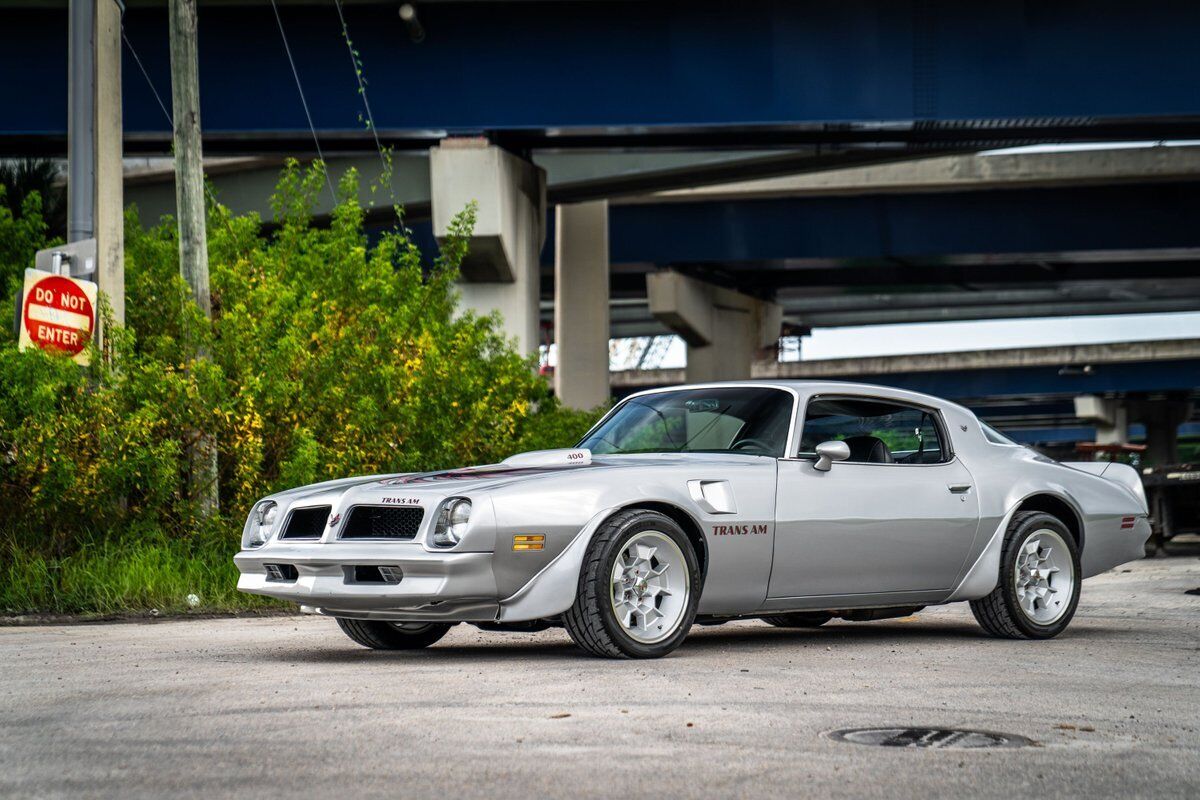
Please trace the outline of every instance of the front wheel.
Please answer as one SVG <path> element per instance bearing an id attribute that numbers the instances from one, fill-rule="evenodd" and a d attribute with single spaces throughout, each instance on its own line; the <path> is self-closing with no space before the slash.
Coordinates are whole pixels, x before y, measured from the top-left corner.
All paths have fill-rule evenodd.
<path id="1" fill-rule="evenodd" d="M 361 620 L 338 617 L 336 621 L 344 633 L 355 642 L 365 647 L 382 650 L 408 650 L 425 648 L 440 640 L 449 630 L 452 625 L 441 623 L 404 622 L 391 622 L 372 620 Z"/>
<path id="2" fill-rule="evenodd" d="M 585 558 L 574 604 L 563 616 L 564 626 L 575 643 L 592 655 L 614 658 L 655 658 L 669 654 L 684 640 L 694 620 L 700 592 L 699 565 L 692 544 L 679 526 L 667 516 L 657 512 L 634 509 L 618 513 L 603 524 L 593 538 Z"/>
<path id="3" fill-rule="evenodd" d="M 997 637 L 1017 639 L 1047 639 L 1058 635 L 1068 626 L 1077 608 L 1082 580 L 1078 547 L 1073 537 L 1060 520 L 1046 513 L 1031 511 L 1016 514 L 1010 523 L 1003 544 L 998 585 L 988 596 L 969 603 L 974 616 L 987 633 Z"/>

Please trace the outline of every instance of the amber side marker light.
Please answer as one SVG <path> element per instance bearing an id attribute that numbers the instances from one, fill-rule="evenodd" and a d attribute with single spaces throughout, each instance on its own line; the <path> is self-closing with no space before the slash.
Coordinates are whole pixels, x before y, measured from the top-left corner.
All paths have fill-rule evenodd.
<path id="1" fill-rule="evenodd" d="M 513 551 L 539 551 L 544 549 L 545 535 L 514 535 L 512 547 Z"/>

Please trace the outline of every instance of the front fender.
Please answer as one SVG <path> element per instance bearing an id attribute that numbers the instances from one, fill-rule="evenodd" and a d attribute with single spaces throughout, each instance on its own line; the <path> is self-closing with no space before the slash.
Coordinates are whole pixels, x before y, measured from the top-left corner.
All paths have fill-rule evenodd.
<path id="1" fill-rule="evenodd" d="M 571 607 L 575 599 L 584 558 L 595 531 L 609 517 L 618 511 L 620 507 L 611 507 L 596 513 L 562 551 L 520 589 L 510 597 L 500 602 L 498 620 L 502 622 L 515 622 L 546 618 L 563 613 Z"/>

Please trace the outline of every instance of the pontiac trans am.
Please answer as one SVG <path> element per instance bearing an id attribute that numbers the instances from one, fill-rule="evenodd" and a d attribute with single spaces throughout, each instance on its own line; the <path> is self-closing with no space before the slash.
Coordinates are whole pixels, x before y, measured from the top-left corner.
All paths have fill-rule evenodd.
<path id="1" fill-rule="evenodd" d="M 299 603 L 305 611 L 333 617 L 352 641 L 375 649 L 428 647 L 459 622 L 499 631 L 562 626 L 583 651 L 605 657 L 659 657 L 678 648 L 692 626 L 752 617 L 780 627 L 816 627 L 832 619 L 867 620 L 912 614 L 928 605 L 965 601 L 988 635 L 1043 640 L 1063 632 L 1075 613 L 1084 579 L 1141 556 L 1150 530 L 1146 500 L 1136 471 L 1122 464 L 1056 462 L 1003 437 L 963 407 L 930 396 L 879 386 L 829 382 L 751 382 L 685 386 L 636 394 L 620 402 L 572 449 L 517 454 L 498 464 L 446 471 L 351 478 L 297 488 L 263 498 L 249 512 L 237 561 L 240 590 Z"/>

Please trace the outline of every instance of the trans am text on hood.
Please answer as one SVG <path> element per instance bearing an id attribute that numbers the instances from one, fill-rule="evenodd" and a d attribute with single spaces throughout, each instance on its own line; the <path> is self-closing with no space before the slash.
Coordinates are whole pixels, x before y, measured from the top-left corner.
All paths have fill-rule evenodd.
<path id="1" fill-rule="evenodd" d="M 910 614 L 927 605 L 968 601 L 982 628 L 994 636 L 1034 639 L 1054 637 L 1068 625 L 1079 601 L 1081 580 L 1140 556 L 1150 529 L 1146 501 L 1134 469 L 1114 463 L 1058 463 L 1007 440 L 959 405 L 907 391 L 848 383 L 782 382 L 687 386 L 638 394 L 619 403 L 572 449 L 521 454 L 494 465 L 431 473 L 352 478 L 294 489 L 262 499 L 250 511 L 237 560 L 240 590 L 295 601 L 308 611 L 334 617 L 352 640 L 371 648 L 402 649 L 428 646 L 462 621 L 490 630 L 534 630 L 560 624 L 584 651 L 609 657 L 656 657 L 675 650 L 694 624 L 752 617 L 783 627 L 813 627 L 835 618 L 863 620 Z"/>

